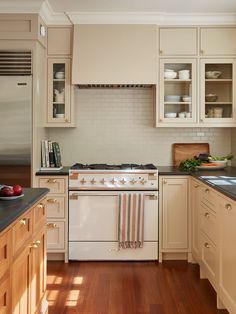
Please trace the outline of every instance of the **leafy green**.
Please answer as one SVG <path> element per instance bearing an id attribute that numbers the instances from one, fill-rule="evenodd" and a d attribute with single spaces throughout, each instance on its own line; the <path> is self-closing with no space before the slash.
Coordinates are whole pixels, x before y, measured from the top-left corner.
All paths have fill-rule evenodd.
<path id="1" fill-rule="evenodd" d="M 213 161 L 217 161 L 218 159 L 218 161 L 231 160 L 234 158 L 233 154 L 229 154 L 225 156 L 212 156 L 208 158 Z"/>
<path id="2" fill-rule="evenodd" d="M 179 164 L 179 168 L 180 170 L 189 171 L 195 171 L 197 166 L 200 166 L 203 162 L 204 161 L 194 158 L 190 159 L 189 159 L 181 161 L 180 166 Z"/>

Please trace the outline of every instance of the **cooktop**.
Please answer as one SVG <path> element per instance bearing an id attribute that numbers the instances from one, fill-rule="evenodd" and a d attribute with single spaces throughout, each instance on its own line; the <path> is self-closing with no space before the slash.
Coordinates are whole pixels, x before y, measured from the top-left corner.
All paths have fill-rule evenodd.
<path id="1" fill-rule="evenodd" d="M 152 164 L 144 164 L 146 165 L 138 164 L 120 164 L 116 165 L 104 164 L 89 164 L 75 163 L 71 168 L 71 169 L 82 170 L 128 170 L 126 169 L 135 170 L 156 170 L 157 168 Z"/>

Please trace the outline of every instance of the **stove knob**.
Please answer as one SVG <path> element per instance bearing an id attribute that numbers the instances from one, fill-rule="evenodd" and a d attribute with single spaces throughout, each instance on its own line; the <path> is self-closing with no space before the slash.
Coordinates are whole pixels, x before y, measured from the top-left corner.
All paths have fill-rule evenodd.
<path id="1" fill-rule="evenodd" d="M 133 184 L 137 183 L 137 181 L 133 179 L 129 182 L 131 182 Z"/>
<path id="2" fill-rule="evenodd" d="M 96 182 L 96 181 L 94 178 L 90 181 L 93 186 Z"/>
<path id="3" fill-rule="evenodd" d="M 147 182 L 144 178 L 139 182 L 144 185 L 144 184 L 148 183 Z"/>
<path id="4" fill-rule="evenodd" d="M 127 181 L 123 178 L 123 179 L 119 181 L 124 185 L 126 182 Z"/>
<path id="5" fill-rule="evenodd" d="M 86 182 L 87 181 L 83 178 L 80 182 L 82 183 L 80 184 L 85 184 Z"/>
<path id="6" fill-rule="evenodd" d="M 101 184 L 105 184 L 105 182 L 106 182 L 104 178 L 100 181 Z"/>
<path id="7" fill-rule="evenodd" d="M 114 185 L 116 182 L 117 181 L 113 178 L 111 181 L 112 184 Z"/>

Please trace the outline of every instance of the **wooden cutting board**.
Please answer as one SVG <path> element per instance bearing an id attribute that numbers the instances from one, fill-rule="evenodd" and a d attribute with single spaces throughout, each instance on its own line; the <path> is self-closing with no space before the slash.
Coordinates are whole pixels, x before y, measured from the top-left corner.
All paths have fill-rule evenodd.
<path id="1" fill-rule="evenodd" d="M 194 158 L 192 157 L 197 156 L 202 153 L 208 153 L 209 155 L 209 143 L 174 143 L 173 146 L 173 165 L 175 166 L 179 166 L 179 165 L 182 160 L 189 159 Z"/>

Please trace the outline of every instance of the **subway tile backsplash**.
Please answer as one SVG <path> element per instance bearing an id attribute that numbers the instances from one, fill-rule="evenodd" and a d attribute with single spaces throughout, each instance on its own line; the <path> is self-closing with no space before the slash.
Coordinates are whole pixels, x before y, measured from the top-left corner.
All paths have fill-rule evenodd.
<path id="1" fill-rule="evenodd" d="M 75 88 L 75 112 L 76 128 L 53 128 L 49 129 L 49 135 L 50 139 L 60 142 L 63 165 L 70 165 L 76 162 L 89 163 L 125 163 L 129 162 L 146 163 L 153 163 L 159 165 L 172 165 L 172 144 L 179 142 L 210 142 L 211 153 L 217 155 L 226 154 L 231 152 L 231 129 L 227 128 L 155 128 L 154 93 L 152 89 L 79 89 Z"/>

